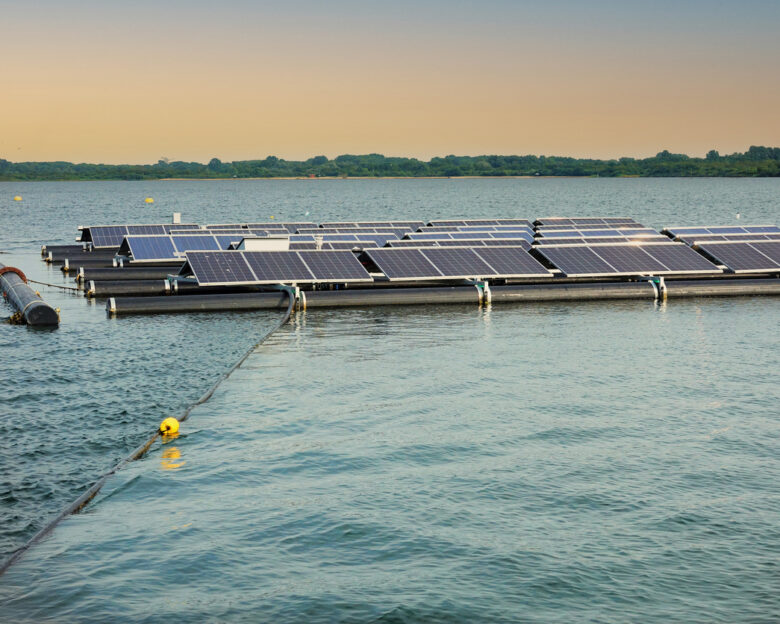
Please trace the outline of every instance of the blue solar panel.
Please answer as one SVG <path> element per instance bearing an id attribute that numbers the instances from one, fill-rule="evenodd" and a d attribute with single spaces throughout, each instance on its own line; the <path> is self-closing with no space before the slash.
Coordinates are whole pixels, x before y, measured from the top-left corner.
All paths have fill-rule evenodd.
<path id="1" fill-rule="evenodd" d="M 757 242 L 753 243 L 741 242 L 729 242 L 725 243 L 704 243 L 697 247 L 736 273 L 763 272 L 775 271 L 780 269 L 780 242 Z"/>
<path id="2" fill-rule="evenodd" d="M 191 251 L 186 254 L 187 262 L 199 285 L 228 285 L 246 283 L 254 283 L 256 278 L 240 251 L 221 251 L 217 252 L 205 251 Z"/>
<path id="3" fill-rule="evenodd" d="M 302 251 L 298 254 L 318 281 L 329 282 L 339 282 L 374 281 L 354 254 L 349 251 Z"/>
<path id="4" fill-rule="evenodd" d="M 176 258 L 176 251 L 169 235 L 164 236 L 127 236 L 126 239 L 133 261 L 167 260 Z"/>
<path id="5" fill-rule="evenodd" d="M 172 235 L 171 237 L 174 245 L 179 253 L 183 253 L 192 250 L 217 250 L 221 249 L 220 244 L 215 240 L 214 236 L 192 235 Z"/>

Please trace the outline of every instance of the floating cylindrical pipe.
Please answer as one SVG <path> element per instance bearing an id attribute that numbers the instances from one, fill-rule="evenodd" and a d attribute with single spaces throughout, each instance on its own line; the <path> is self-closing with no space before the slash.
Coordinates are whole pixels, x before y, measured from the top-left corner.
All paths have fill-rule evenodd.
<path id="1" fill-rule="evenodd" d="M 772 295 L 780 295 L 780 279 L 775 278 L 757 279 L 713 280 L 678 280 L 665 282 L 667 297 L 731 296 Z"/>
<path id="2" fill-rule="evenodd" d="M 650 282 L 642 281 L 640 282 L 582 283 L 539 284 L 516 286 L 491 286 L 492 302 L 502 302 L 584 300 L 625 299 L 656 299 L 656 290 Z"/>
<path id="3" fill-rule="evenodd" d="M 169 294 L 171 289 L 170 284 L 167 280 L 158 279 L 154 280 L 137 280 L 99 281 L 91 280 L 87 282 L 85 293 L 87 297 L 105 297 L 123 295 L 133 296 L 154 295 L 164 295 Z"/>
<path id="4" fill-rule="evenodd" d="M 84 267 L 84 271 L 79 271 L 76 281 L 87 282 L 91 280 L 98 281 L 104 280 L 111 281 L 164 279 L 170 274 L 174 274 L 178 273 L 178 267 L 162 267 L 153 266 L 149 267 L 128 267 L 120 268 L 116 267 L 104 268 Z"/>
<path id="5" fill-rule="evenodd" d="M 55 326 L 59 324 L 59 313 L 39 296 L 27 283 L 26 278 L 20 270 L 0 264 L 0 288 L 3 294 L 16 310 L 19 317 L 30 326 Z"/>
<path id="6" fill-rule="evenodd" d="M 63 264 L 67 258 L 72 266 L 81 259 L 89 261 L 99 259 L 112 261 L 115 255 L 114 252 L 100 251 L 86 251 L 64 252 L 56 252 L 52 251 L 47 253 L 44 257 L 45 261 L 52 264 Z"/>
<path id="7" fill-rule="evenodd" d="M 41 255 L 45 257 L 51 252 L 56 253 L 79 253 L 83 252 L 84 248 L 84 244 L 79 244 L 77 245 L 43 245 L 41 248 Z"/>
<path id="8" fill-rule="evenodd" d="M 195 295 L 190 295 L 174 297 L 109 297 L 106 306 L 107 312 L 112 315 L 147 314 L 193 312 L 252 310 L 286 308 L 289 302 L 287 293 L 281 291 L 268 293 L 250 293 Z"/>
<path id="9" fill-rule="evenodd" d="M 301 305 L 308 308 L 321 307 L 477 303 L 481 301 L 480 291 L 474 286 L 412 288 L 320 290 L 302 292 Z M 558 283 L 523 285 L 490 286 L 492 303 L 637 299 L 653 300 L 663 296 L 662 287 L 647 281 L 632 282 L 586 283 Z M 106 308 L 112 314 L 172 313 L 179 312 L 252 310 L 283 308 L 288 302 L 282 293 L 259 293 L 200 294 L 171 297 L 111 297 Z M 767 295 L 780 295 L 780 279 L 726 280 L 703 280 L 666 281 L 668 296 Z"/>
<path id="10" fill-rule="evenodd" d="M 113 268 L 113 261 L 109 258 L 99 259 L 83 259 L 79 258 L 73 259 L 65 259 L 60 271 L 67 272 L 78 271 L 80 267 L 89 268 Z"/>

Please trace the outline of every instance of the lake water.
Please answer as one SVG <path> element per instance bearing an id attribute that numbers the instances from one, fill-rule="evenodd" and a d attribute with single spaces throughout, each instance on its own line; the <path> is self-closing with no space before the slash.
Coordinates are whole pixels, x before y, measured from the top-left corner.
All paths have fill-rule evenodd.
<path id="1" fill-rule="evenodd" d="M 780 299 L 760 297 L 676 300 L 661 305 L 646 301 L 322 310 L 303 312 L 270 338 L 183 424 L 181 434 L 115 475 L 84 513 L 69 517 L 0 578 L 0 621 L 158 622 L 180 616 L 193 621 L 343 622 L 771 622 L 780 620 Z M 280 312 L 106 318 L 103 305 L 57 289 L 41 286 L 43 297 L 62 310 L 62 326 L 51 331 L 0 324 L 0 560 L 8 556 L 103 473 L 147 437 L 165 416 L 178 416 L 279 319 Z M 19 266 L 35 280 L 71 285 L 40 260 L 40 244 L 72 241 L 77 224 L 168 221 L 175 210 L 188 222 L 288 220 L 394 219 L 458 217 L 631 216 L 650 226 L 720 223 L 780 223 L 780 179 L 431 180 L 0 183 L 0 263 Z"/>

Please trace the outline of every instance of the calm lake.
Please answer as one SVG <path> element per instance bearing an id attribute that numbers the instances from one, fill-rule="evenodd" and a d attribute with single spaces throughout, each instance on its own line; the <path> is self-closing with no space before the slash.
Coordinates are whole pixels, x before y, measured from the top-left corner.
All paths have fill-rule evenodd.
<path id="1" fill-rule="evenodd" d="M 317 310 L 301 313 L 269 339 L 182 426 L 181 435 L 116 474 L 82 514 L 69 517 L 0 578 L 0 622 L 157 622 L 178 617 L 193 621 L 302 622 L 774 622 L 780 618 L 780 299 L 759 297 L 675 300 L 666 304 L 639 301 L 477 306 L 434 306 Z M 280 312 L 106 318 L 104 302 L 41 285 L 43 298 L 62 310 L 62 326 L 44 331 L 0 323 L 0 560 L 4 560 L 169 416 L 178 416 L 279 319 Z M 457 217 L 630 216 L 649 226 L 780 223 L 780 179 L 454 179 L 450 180 L 242 181 L 0 183 L 0 263 L 21 267 L 34 280 L 74 286 L 40 259 L 40 244 L 73 242 L 77 225 L 168 221 L 175 211 L 187 222 L 378 220 Z"/>

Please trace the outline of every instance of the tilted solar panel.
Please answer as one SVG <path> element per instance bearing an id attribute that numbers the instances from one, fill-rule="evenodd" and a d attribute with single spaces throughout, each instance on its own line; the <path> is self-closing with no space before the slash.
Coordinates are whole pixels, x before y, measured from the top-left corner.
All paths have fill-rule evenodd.
<path id="1" fill-rule="evenodd" d="M 438 270 L 442 275 L 454 278 L 473 278 L 491 276 L 496 272 L 470 248 L 427 248 L 419 250 Z"/>
<path id="2" fill-rule="evenodd" d="M 321 281 L 353 282 L 364 281 L 374 281 L 357 258 L 351 251 L 301 251 L 297 253 L 311 272 L 316 280 Z"/>
<path id="3" fill-rule="evenodd" d="M 592 247 L 584 246 L 559 247 L 555 246 L 539 246 L 536 250 L 552 264 L 568 276 L 596 276 L 617 273 L 617 270 L 595 253 Z"/>
<path id="4" fill-rule="evenodd" d="M 236 251 L 221 251 L 217 252 L 207 251 L 191 251 L 186 254 L 187 261 L 199 285 L 225 285 L 254 283 L 256 279 L 254 274 L 244 258 L 243 253 Z"/>
<path id="5" fill-rule="evenodd" d="M 171 236 L 174 245 L 179 253 L 183 253 L 190 250 L 218 250 L 222 248 L 216 240 L 213 235 L 180 235 L 176 234 Z"/>
<path id="6" fill-rule="evenodd" d="M 474 250 L 474 253 L 484 260 L 500 276 L 506 277 L 537 276 L 550 276 L 551 272 L 522 248 L 502 247 L 487 247 Z"/>
<path id="7" fill-rule="evenodd" d="M 401 280 L 435 278 L 442 278 L 441 274 L 426 257 L 421 254 L 419 249 L 387 248 L 366 250 L 365 255 L 391 280 Z"/>
<path id="8" fill-rule="evenodd" d="M 128 245 L 133 261 L 143 262 L 143 261 L 175 259 L 177 255 L 176 250 L 169 235 L 163 236 L 127 236 L 125 239 Z"/>
<path id="9" fill-rule="evenodd" d="M 642 247 L 633 245 L 605 245 L 592 248 L 594 252 L 614 268 L 619 273 L 640 274 L 666 272 L 668 270 L 666 266 L 644 251 Z"/>
<path id="10" fill-rule="evenodd" d="M 682 243 L 675 244 L 653 244 L 643 245 L 642 248 L 667 267 L 670 273 L 720 273 L 723 271 L 717 267 L 706 259 L 701 255 Z"/>
<path id="11" fill-rule="evenodd" d="M 754 243 L 740 242 L 727 242 L 725 243 L 703 243 L 697 247 L 736 273 L 765 272 L 780 269 L 780 242 L 758 242 Z"/>
<path id="12" fill-rule="evenodd" d="M 243 253 L 245 258 L 255 275 L 257 282 L 277 283 L 282 282 L 312 282 L 315 278 L 297 252 L 276 252 L 248 251 Z M 300 252 L 304 253 L 318 253 L 316 252 Z"/>
<path id="13" fill-rule="evenodd" d="M 127 226 L 97 226 L 90 228 L 91 239 L 93 247 L 98 248 L 118 247 L 122 242 L 127 233 Z"/>

